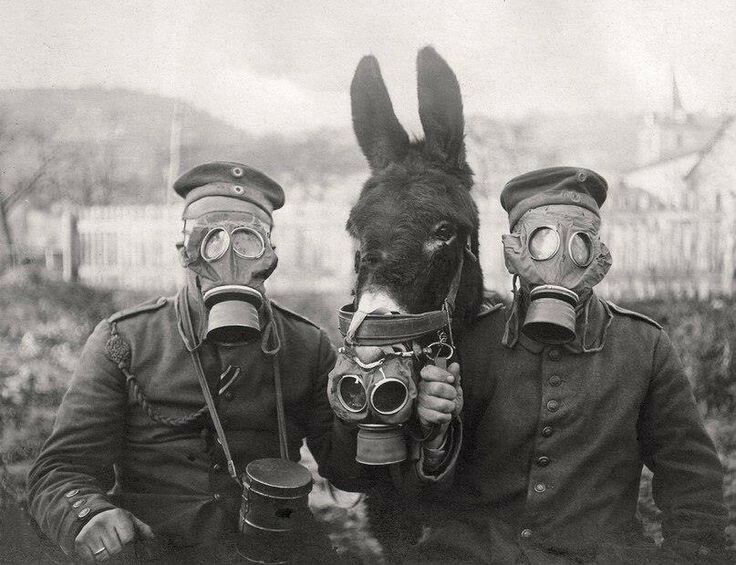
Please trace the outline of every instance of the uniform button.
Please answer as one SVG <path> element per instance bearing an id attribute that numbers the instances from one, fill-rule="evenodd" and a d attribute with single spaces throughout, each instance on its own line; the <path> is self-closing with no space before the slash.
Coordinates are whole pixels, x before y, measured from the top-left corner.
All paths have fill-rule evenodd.
<path id="1" fill-rule="evenodd" d="M 222 468 L 221 467 L 218 463 L 214 463 L 212 467 L 214 471 L 218 471 Z"/>
<path id="2" fill-rule="evenodd" d="M 86 507 L 87 508 L 83 508 L 78 514 L 78 518 L 83 518 L 87 516 L 90 512 L 91 511 L 90 508 Z"/>
<path id="3" fill-rule="evenodd" d="M 233 399 L 234 397 L 234 396 L 233 392 L 229 391 L 228 391 L 223 394 L 224 398 L 229 401 Z"/>
<path id="4" fill-rule="evenodd" d="M 549 384 L 554 387 L 558 386 L 561 384 L 562 380 L 558 375 L 552 375 L 549 379 Z"/>
<path id="5" fill-rule="evenodd" d="M 546 485 L 543 483 L 538 483 L 534 485 L 534 491 L 538 493 L 542 493 L 546 491 Z"/>
<path id="6" fill-rule="evenodd" d="M 558 410 L 560 406 L 559 402 L 553 399 L 548 401 L 546 405 L 548 410 L 551 412 L 554 412 Z"/>
<path id="7" fill-rule="evenodd" d="M 553 433 L 553 428 L 550 426 L 545 426 L 542 430 L 541 432 L 544 437 L 550 437 Z"/>
<path id="8" fill-rule="evenodd" d="M 242 177 L 244 173 L 243 169 L 240 167 L 234 167 L 231 169 L 231 173 L 233 177 L 238 178 Z"/>
<path id="9" fill-rule="evenodd" d="M 221 495 L 219 493 L 215 493 L 212 498 L 213 498 L 214 501 L 219 501 L 221 499 Z"/>
<path id="10" fill-rule="evenodd" d="M 537 463 L 539 466 L 546 467 L 550 462 L 550 458 L 546 456 L 542 456 L 537 459 Z"/>
<path id="11" fill-rule="evenodd" d="M 68 498 L 70 498 L 77 495 L 79 493 L 79 489 L 74 489 L 68 492 L 67 492 L 65 496 Z"/>
<path id="12" fill-rule="evenodd" d="M 559 349 L 554 348 L 549 351 L 548 354 L 549 359 L 553 361 L 559 361 L 561 357 L 561 353 Z"/>
<path id="13" fill-rule="evenodd" d="M 520 534 L 523 539 L 528 539 L 532 537 L 532 530 L 530 529 L 523 529 Z"/>
<path id="14" fill-rule="evenodd" d="M 85 499 L 77 499 L 72 505 L 73 508 L 77 508 L 82 505 L 85 501 Z"/>

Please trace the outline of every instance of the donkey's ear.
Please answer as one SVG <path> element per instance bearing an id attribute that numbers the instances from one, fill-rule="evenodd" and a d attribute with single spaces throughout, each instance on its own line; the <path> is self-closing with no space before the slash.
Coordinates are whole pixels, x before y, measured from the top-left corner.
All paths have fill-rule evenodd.
<path id="1" fill-rule="evenodd" d="M 401 159 L 407 152 L 409 145 L 408 135 L 397 119 L 376 58 L 372 56 L 365 56 L 359 63 L 351 84 L 351 98 L 353 127 L 360 146 L 372 170 L 377 171 L 387 167 L 391 162 Z"/>
<path id="2" fill-rule="evenodd" d="M 419 114 L 425 134 L 425 147 L 428 152 L 453 167 L 463 167 L 465 163 L 464 126 L 462 99 L 457 78 L 449 66 L 430 45 L 419 51 L 417 59 L 418 92 Z"/>

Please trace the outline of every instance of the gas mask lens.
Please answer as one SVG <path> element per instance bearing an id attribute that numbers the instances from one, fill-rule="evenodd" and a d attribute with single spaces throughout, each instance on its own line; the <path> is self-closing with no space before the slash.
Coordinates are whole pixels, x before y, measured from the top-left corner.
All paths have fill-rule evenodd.
<path id="1" fill-rule="evenodd" d="M 261 234 L 250 228 L 243 227 L 233 230 L 231 237 L 234 252 L 239 256 L 248 259 L 256 259 L 262 256 L 265 251 L 265 243 Z"/>
<path id="2" fill-rule="evenodd" d="M 560 245 L 560 238 L 558 233 L 554 228 L 543 226 L 534 230 L 529 238 L 528 246 L 531 257 L 536 260 L 541 261 L 547 260 L 554 256 L 558 250 Z"/>
<path id="3" fill-rule="evenodd" d="M 216 228 L 207 233 L 202 242 L 200 253 L 202 257 L 209 262 L 214 261 L 222 257 L 227 250 L 230 242 L 230 238 L 227 232 L 221 228 Z"/>
<path id="4" fill-rule="evenodd" d="M 580 267 L 586 267 L 591 263 L 593 255 L 592 248 L 592 242 L 590 236 L 584 232 L 575 232 L 570 239 L 569 244 L 569 255 L 575 264 Z"/>
<path id="5" fill-rule="evenodd" d="M 367 403 L 367 394 L 361 379 L 355 375 L 348 374 L 341 377 L 337 389 L 338 397 L 342 405 L 349 411 L 355 413 L 363 411 L 366 407 Z"/>
<path id="6" fill-rule="evenodd" d="M 381 414 L 386 415 L 394 414 L 401 410 L 409 399 L 409 393 L 408 389 L 404 383 L 395 379 L 385 379 L 374 387 L 371 393 L 371 403 L 375 411 Z"/>

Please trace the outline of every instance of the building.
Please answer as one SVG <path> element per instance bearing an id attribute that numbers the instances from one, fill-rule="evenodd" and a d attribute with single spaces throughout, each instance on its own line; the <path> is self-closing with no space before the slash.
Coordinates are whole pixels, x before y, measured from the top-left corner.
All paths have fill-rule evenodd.
<path id="1" fill-rule="evenodd" d="M 621 175 L 611 183 L 602 235 L 614 255 L 614 265 L 600 289 L 610 296 L 631 299 L 668 296 L 705 298 L 720 295 L 731 296 L 734 291 L 734 240 L 736 229 L 736 122 L 733 117 L 717 117 L 689 114 L 684 109 L 676 83 L 673 78 L 673 102 L 669 115 L 647 115 L 638 137 L 640 166 Z"/>

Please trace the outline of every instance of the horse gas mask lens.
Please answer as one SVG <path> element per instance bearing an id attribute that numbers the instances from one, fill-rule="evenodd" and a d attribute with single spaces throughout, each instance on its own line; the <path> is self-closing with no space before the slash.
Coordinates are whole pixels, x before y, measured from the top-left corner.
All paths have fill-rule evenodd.
<path id="1" fill-rule="evenodd" d="M 568 205 L 551 205 L 529 210 L 519 219 L 512 234 L 503 235 L 504 255 L 509 272 L 520 277 L 523 292 L 528 293 L 529 302 L 522 330 L 526 335 L 540 342 L 554 344 L 566 343 L 575 340 L 576 307 L 589 293 L 593 286 L 603 279 L 611 265 L 611 256 L 606 246 L 600 241 L 599 232 L 600 221 L 597 215 L 581 207 Z"/>
<path id="2" fill-rule="evenodd" d="M 276 267 L 277 258 L 269 237 L 269 226 L 254 215 L 246 212 L 213 212 L 192 220 L 186 220 L 184 245 L 181 251 L 183 263 L 194 275 L 205 306 L 208 310 L 207 335 L 218 342 L 231 343 L 243 342 L 258 336 L 261 330 L 259 311 L 264 302 L 265 281 Z"/>

